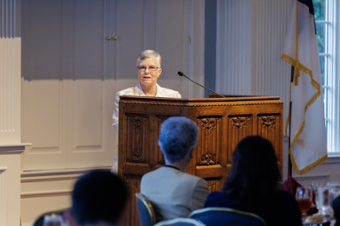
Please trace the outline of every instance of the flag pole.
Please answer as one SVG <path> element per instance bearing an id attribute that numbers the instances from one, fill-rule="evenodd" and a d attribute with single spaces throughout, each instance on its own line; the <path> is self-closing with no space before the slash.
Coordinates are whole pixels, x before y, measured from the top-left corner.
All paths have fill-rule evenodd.
<path id="1" fill-rule="evenodd" d="M 289 126 L 288 143 L 288 175 L 291 176 L 292 176 L 292 165 L 290 153 L 291 145 L 291 125 L 292 103 L 293 91 L 294 73 L 295 69 L 293 65 L 291 67 L 291 75 L 290 92 L 290 97 L 289 114 Z"/>

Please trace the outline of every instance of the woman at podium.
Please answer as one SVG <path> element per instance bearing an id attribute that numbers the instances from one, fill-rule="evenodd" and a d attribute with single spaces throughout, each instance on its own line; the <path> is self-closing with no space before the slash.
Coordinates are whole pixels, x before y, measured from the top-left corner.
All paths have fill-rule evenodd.
<path id="1" fill-rule="evenodd" d="M 157 84 L 157 80 L 161 74 L 162 71 L 161 66 L 161 58 L 160 54 L 153 50 L 145 50 L 141 52 L 137 60 L 136 67 L 137 75 L 139 81 L 135 87 L 131 87 L 120 91 L 116 94 L 114 102 L 115 106 L 112 118 L 112 125 L 118 132 L 118 126 L 119 118 L 118 120 L 119 112 L 119 104 L 120 96 L 124 95 L 137 96 L 163 97 L 177 98 L 181 98 L 181 94 L 177 91 L 161 87 Z M 118 150 L 114 159 L 112 167 L 112 172 L 118 173 Z"/>

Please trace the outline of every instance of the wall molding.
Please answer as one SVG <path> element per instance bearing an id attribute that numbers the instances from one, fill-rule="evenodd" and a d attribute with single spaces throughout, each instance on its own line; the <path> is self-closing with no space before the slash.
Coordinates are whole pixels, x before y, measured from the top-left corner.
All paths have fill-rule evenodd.
<path id="1" fill-rule="evenodd" d="M 30 171 L 22 172 L 21 175 L 21 183 L 38 182 L 56 181 L 69 180 L 77 179 L 78 178 L 85 173 L 92 170 L 99 169 L 104 169 L 109 170 L 112 168 L 108 166 L 106 167 L 85 168 L 74 169 L 56 170 L 44 170 Z"/>
<path id="2" fill-rule="evenodd" d="M 18 154 L 20 154 L 24 152 L 25 150 L 25 145 L 19 145 L 21 146 L 16 145 L 10 146 L 2 146 L 1 144 L 0 149 L 0 155 Z"/>
<path id="3" fill-rule="evenodd" d="M 21 201 L 22 209 L 21 217 L 22 221 L 22 225 L 30 225 L 29 223 L 37 216 L 43 212 L 70 207 L 71 203 L 71 198 L 74 184 L 78 179 L 81 176 L 91 170 L 100 169 L 110 170 L 112 168 L 108 166 L 106 167 L 91 167 L 70 169 L 48 170 L 38 170 L 22 172 L 20 180 L 21 182 L 21 193 L 19 193 Z M 33 205 L 36 209 L 28 211 Z"/>
<path id="4" fill-rule="evenodd" d="M 317 173 L 313 174 L 297 175 L 293 175 L 293 179 L 294 177 L 298 183 L 305 187 L 307 187 L 311 185 L 313 183 L 319 183 L 319 184 L 323 182 L 329 181 L 333 181 L 331 173 Z"/>
<path id="5" fill-rule="evenodd" d="M 27 192 L 21 193 L 21 199 L 30 198 L 44 197 L 61 196 L 68 196 L 72 194 L 72 190 L 58 190 L 54 191 L 47 191 L 31 192 Z"/>
<path id="6" fill-rule="evenodd" d="M 329 179 L 331 175 L 330 173 L 326 173 L 322 174 L 324 173 L 316 174 L 318 173 L 314 174 L 300 175 L 294 175 L 295 180 L 296 179 L 300 179 L 298 180 L 303 179 L 318 178 L 323 178 L 328 177 Z"/>
<path id="7" fill-rule="evenodd" d="M 25 183 L 38 182 L 44 182 L 59 181 L 70 180 L 74 180 L 78 178 L 80 176 L 62 176 L 58 177 L 50 177 L 28 178 L 23 178 L 21 179 L 21 183 Z"/>
<path id="8" fill-rule="evenodd" d="M 327 161 L 323 163 L 323 165 L 334 164 L 339 164 L 340 162 L 340 156 L 335 156 L 329 155 L 327 160 L 325 160 Z"/>
<path id="9" fill-rule="evenodd" d="M 29 143 L 14 143 L 8 144 L 4 143 L 6 144 L 0 144 L 0 148 L 11 147 L 20 147 L 25 146 L 23 147 L 27 146 L 31 146 L 33 144 Z"/>

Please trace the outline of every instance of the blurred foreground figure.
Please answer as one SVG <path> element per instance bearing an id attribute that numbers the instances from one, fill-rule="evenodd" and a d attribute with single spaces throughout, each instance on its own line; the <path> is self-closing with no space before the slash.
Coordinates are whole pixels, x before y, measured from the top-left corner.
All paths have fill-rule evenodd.
<path id="1" fill-rule="evenodd" d="M 340 196 L 339 196 L 333 200 L 332 207 L 334 211 L 334 217 L 336 220 L 336 224 L 335 222 L 334 226 L 340 226 Z"/>
<path id="2" fill-rule="evenodd" d="M 94 170 L 82 176 L 76 183 L 72 195 L 72 206 L 71 210 L 74 218 L 77 223 L 82 226 L 89 225 L 93 226 L 112 225 L 117 225 L 124 226 L 125 213 L 125 209 L 128 197 L 127 189 L 123 182 L 114 174 L 108 170 Z"/>
<path id="3" fill-rule="evenodd" d="M 157 221 L 168 220 L 179 217 L 187 217 L 194 210 L 202 208 L 209 192 L 208 185 L 204 179 L 185 173 L 186 169 L 192 158 L 193 154 L 193 150 L 197 145 L 199 130 L 196 124 L 192 121 L 184 117 L 171 117 L 163 122 L 160 132 L 158 143 L 165 157 L 165 166 L 144 175 L 141 182 L 141 193 L 149 199 L 153 205 L 156 215 Z"/>
<path id="4" fill-rule="evenodd" d="M 222 192 L 214 192 L 209 195 L 204 207 L 228 207 L 243 211 L 251 212 L 258 215 L 264 219 L 268 226 L 301 226 L 302 222 L 299 207 L 293 195 L 279 189 L 280 173 L 274 149 L 271 143 L 267 140 L 259 136 L 250 136 L 242 140 L 237 146 L 232 156 L 232 165 L 224 185 Z"/>

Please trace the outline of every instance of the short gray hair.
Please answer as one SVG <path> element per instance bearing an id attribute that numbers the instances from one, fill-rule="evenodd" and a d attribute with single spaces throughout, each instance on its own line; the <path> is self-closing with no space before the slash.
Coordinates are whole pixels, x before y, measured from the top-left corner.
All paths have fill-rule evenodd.
<path id="1" fill-rule="evenodd" d="M 198 139 L 199 129 L 197 125 L 191 120 L 187 118 L 183 117 L 171 117 L 164 121 L 161 127 L 158 143 L 164 155 L 166 160 L 171 163 L 177 162 L 185 158 L 189 153 L 192 149 L 196 147 Z"/>
<path id="2" fill-rule="evenodd" d="M 161 58 L 160 54 L 153 50 L 146 50 L 142 51 L 139 55 L 139 56 L 137 60 L 136 67 L 138 67 L 140 62 L 140 61 L 144 60 L 148 58 L 152 58 L 157 60 L 158 64 L 158 67 L 161 68 Z"/>

